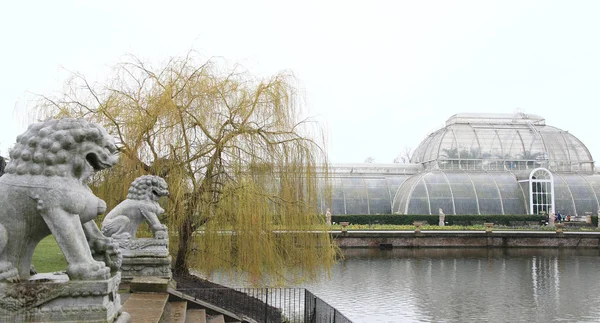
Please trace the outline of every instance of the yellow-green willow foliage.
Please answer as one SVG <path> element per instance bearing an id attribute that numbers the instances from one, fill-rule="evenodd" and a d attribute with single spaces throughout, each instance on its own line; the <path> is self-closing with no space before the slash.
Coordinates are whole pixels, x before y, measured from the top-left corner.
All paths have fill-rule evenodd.
<path id="1" fill-rule="evenodd" d="M 92 86 L 81 75 L 75 75 L 69 82 L 66 93 L 57 98 L 44 97 L 37 110 L 44 116 L 81 116 L 103 125 L 119 141 L 121 155 L 119 165 L 98 175 L 93 184 L 95 191 L 112 208 L 125 198 L 130 183 L 138 176 L 148 174 L 161 176 L 168 182 L 171 194 L 163 203 L 170 232 L 172 252 L 175 256 L 174 269 L 175 273 L 186 273 L 191 269 L 207 273 L 218 272 L 245 273 L 254 283 L 262 283 L 268 278 L 271 283 L 284 283 L 289 279 L 312 277 L 317 273 L 330 268 L 339 253 L 326 231 L 323 217 L 317 213 L 317 177 L 327 175 L 325 155 L 310 128 L 314 123 L 298 120 L 297 99 L 290 75 L 280 74 L 261 80 L 236 69 L 220 72 L 222 66 L 212 61 L 199 61 L 193 52 L 185 57 L 171 59 L 161 68 L 155 69 L 135 58 L 116 66 L 112 80 L 106 85 Z"/>

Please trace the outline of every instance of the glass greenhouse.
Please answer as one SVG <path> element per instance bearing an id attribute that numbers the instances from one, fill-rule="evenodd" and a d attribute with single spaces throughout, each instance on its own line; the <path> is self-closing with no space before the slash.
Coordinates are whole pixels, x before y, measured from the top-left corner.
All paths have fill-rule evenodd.
<path id="1" fill-rule="evenodd" d="M 332 214 L 438 214 L 440 208 L 447 214 L 535 214 L 557 212 L 576 216 L 598 211 L 600 207 L 600 174 L 595 172 L 592 156 L 584 144 L 569 132 L 547 125 L 542 117 L 529 114 L 464 114 L 455 114 L 447 120 L 446 126 L 428 135 L 414 152 L 410 164 L 370 164 L 334 165 L 331 180 L 331 203 L 321 202 L 323 210 L 329 208 Z"/>

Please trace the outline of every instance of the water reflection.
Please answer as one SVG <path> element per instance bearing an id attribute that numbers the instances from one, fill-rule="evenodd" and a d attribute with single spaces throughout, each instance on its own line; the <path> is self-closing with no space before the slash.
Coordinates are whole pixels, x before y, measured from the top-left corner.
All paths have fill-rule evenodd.
<path id="1" fill-rule="evenodd" d="M 597 278 L 597 270 L 600 266 L 600 252 L 596 250 L 552 249 L 396 249 L 384 251 L 373 249 L 345 249 L 346 259 L 334 267 L 330 278 L 301 286 L 307 288 L 338 309 L 355 322 L 547 322 L 600 322 L 600 283 Z"/>
<path id="2" fill-rule="evenodd" d="M 489 322 L 548 321 L 600 321 L 600 309 L 598 297 L 600 286 L 595 273 L 600 264 L 599 250 L 517 249 L 397 249 L 389 251 L 355 249 L 346 251 L 346 260 L 335 269 L 331 279 L 307 287 L 337 307 L 349 317 L 357 322 L 466 322 L 485 321 Z M 350 306 L 346 306 L 346 299 L 354 298 Z"/>

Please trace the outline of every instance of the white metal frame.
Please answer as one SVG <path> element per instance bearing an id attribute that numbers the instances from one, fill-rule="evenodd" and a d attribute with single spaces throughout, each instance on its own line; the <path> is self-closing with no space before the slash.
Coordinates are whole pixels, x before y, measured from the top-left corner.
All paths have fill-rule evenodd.
<path id="1" fill-rule="evenodd" d="M 533 183 L 550 183 L 550 200 L 551 198 L 550 207 L 550 212 L 555 214 L 555 207 L 554 184 L 554 179 L 552 173 L 548 169 L 539 167 L 541 168 L 536 168 L 531 171 L 529 177 L 529 207 L 530 205 L 529 212 L 530 214 L 534 214 Z M 543 172 L 547 174 L 549 178 L 541 179 L 533 178 L 534 174 L 539 171 Z"/>

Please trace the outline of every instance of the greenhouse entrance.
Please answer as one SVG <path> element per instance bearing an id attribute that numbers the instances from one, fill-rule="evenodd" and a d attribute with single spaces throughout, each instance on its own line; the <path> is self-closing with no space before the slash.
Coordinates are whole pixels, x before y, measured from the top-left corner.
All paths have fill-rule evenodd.
<path id="1" fill-rule="evenodd" d="M 554 213 L 554 182 L 553 177 L 550 171 L 544 168 L 536 168 L 530 173 L 529 180 L 529 190 L 530 214 L 549 214 Z"/>

